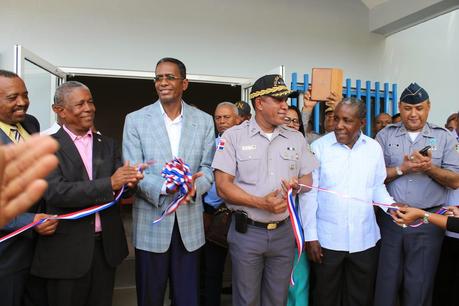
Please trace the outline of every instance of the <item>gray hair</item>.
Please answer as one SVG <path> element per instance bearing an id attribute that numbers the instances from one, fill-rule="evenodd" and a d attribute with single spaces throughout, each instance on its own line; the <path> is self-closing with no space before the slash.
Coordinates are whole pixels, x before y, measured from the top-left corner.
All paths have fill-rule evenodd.
<path id="1" fill-rule="evenodd" d="M 69 81 L 62 84 L 56 89 L 54 97 L 54 104 L 57 105 L 62 105 L 65 103 L 65 99 L 68 94 L 76 88 L 83 87 L 89 91 L 88 87 L 82 83 L 77 81 Z"/>
<path id="2" fill-rule="evenodd" d="M 220 107 L 226 106 L 232 109 L 235 115 L 238 116 L 239 112 L 238 113 L 238 109 L 236 105 L 230 102 L 225 102 L 227 101 L 223 102 L 222 102 L 217 105 L 215 109 L 216 110 Z"/>
<path id="3" fill-rule="evenodd" d="M 361 119 L 365 119 L 366 117 L 366 107 L 365 103 L 355 97 L 347 97 L 349 98 L 345 98 L 340 102 L 338 103 L 337 107 L 341 105 L 345 105 L 350 106 L 354 108 L 357 108 L 359 118 Z"/>

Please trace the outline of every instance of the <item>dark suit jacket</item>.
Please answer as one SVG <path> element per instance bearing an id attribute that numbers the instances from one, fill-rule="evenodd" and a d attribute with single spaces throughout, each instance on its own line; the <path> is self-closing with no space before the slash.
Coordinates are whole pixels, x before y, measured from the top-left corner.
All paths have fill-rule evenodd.
<path id="1" fill-rule="evenodd" d="M 61 128 L 57 133 L 53 135 L 60 145 L 57 155 L 59 162 L 58 168 L 47 177 L 49 187 L 45 194 L 46 212 L 50 214 L 64 214 L 112 201 L 114 197 L 110 177 L 121 164 L 120 155 L 114 141 L 101 135 L 93 134 L 93 179 L 89 180 L 82 160 L 76 147 L 67 132 Z M 61 220 L 54 235 L 48 236 L 40 236 L 38 241 L 32 266 L 31 273 L 44 278 L 67 279 L 79 278 L 89 271 L 93 256 L 95 240 L 94 232 L 95 220 L 95 215 L 91 215 L 75 221 Z M 127 256 L 128 252 L 124 229 L 121 221 L 119 203 L 100 213 L 102 228 L 102 241 L 106 260 L 110 266 L 115 267 Z"/>
<path id="2" fill-rule="evenodd" d="M 31 230 L 29 230 L 0 244 L 0 277 L 4 277 L 29 267 L 31 263 L 36 233 Z M 19 215 L 8 224 L 0 229 L 0 237 L 1 237 L 32 222 L 34 217 L 40 206 L 39 202 L 26 213 Z M 31 134 L 38 133 L 40 129 L 39 121 L 34 117 L 30 115 L 26 115 L 25 119 L 21 124 L 28 133 Z M 8 136 L 0 128 L 0 139 L 1 143 L 6 144 L 12 143 Z"/>

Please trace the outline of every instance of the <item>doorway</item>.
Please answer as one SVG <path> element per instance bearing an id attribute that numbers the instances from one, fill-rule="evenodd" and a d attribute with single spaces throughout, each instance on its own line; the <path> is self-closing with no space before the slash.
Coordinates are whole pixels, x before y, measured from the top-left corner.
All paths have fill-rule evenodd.
<path id="1" fill-rule="evenodd" d="M 153 80 L 147 79 L 138 79 L 90 76 L 68 76 L 67 80 L 79 81 L 89 87 L 93 96 L 97 110 L 95 124 L 98 130 L 103 134 L 116 140 L 121 146 L 125 115 L 146 106 L 156 101 L 158 97 L 155 90 Z M 184 92 L 183 100 L 212 116 L 217 104 L 224 101 L 235 102 L 240 100 L 241 92 L 241 85 L 236 85 L 218 84 L 190 82 L 188 90 Z"/>

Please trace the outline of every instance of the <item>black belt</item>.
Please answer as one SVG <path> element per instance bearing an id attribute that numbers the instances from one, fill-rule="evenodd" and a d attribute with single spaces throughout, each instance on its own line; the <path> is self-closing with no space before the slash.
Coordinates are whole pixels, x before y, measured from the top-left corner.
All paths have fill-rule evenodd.
<path id="1" fill-rule="evenodd" d="M 424 211 L 430 212 L 434 212 L 441 208 L 445 206 L 446 205 L 440 205 L 436 206 L 427 208 L 423 208 Z"/>
<path id="2" fill-rule="evenodd" d="M 248 218 L 247 221 L 248 224 L 251 225 L 262 228 L 270 230 L 272 230 L 276 229 L 280 226 L 286 223 L 290 219 L 287 217 L 286 219 L 279 221 L 275 221 L 267 223 L 259 222 Z"/>

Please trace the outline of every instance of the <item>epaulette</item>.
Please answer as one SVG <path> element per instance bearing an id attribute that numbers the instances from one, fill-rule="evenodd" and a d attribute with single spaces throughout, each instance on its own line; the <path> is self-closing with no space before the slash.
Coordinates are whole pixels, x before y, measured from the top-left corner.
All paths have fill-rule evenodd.
<path id="1" fill-rule="evenodd" d="M 444 127 L 436 125 L 436 124 L 431 123 L 427 122 L 426 124 L 431 128 L 433 129 L 437 129 L 444 130 L 446 132 L 450 133 L 450 131 Z"/>

